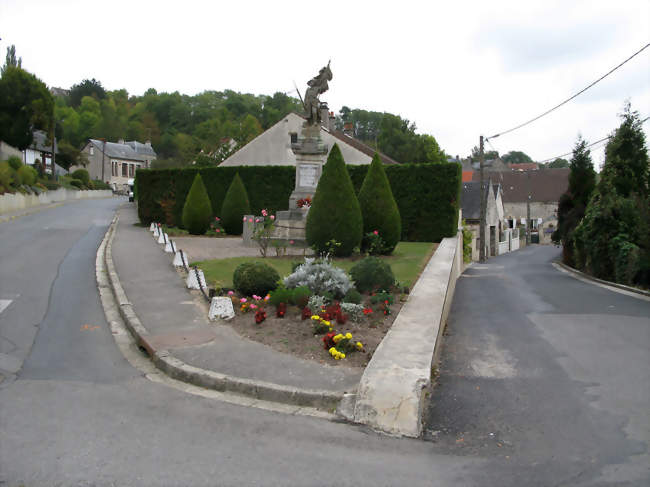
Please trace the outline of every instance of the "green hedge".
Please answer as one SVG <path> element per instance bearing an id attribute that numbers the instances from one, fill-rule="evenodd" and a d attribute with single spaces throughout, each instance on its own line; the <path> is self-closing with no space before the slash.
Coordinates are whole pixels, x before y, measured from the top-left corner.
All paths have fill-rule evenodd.
<path id="1" fill-rule="evenodd" d="M 240 166 L 232 167 L 152 169 L 139 169 L 136 173 L 138 211 L 141 222 L 146 225 L 154 221 L 182 227 L 182 213 L 183 205 L 196 173 L 200 172 L 210 198 L 213 209 L 220 209 L 229 186 L 236 173 L 240 175 L 248 194 L 252 213 L 258 215 L 264 207 L 272 213 L 288 209 L 288 200 L 295 186 L 295 166 Z M 435 242 L 456 234 L 460 201 L 461 175 L 461 165 L 451 164 L 409 164 L 384 166 L 402 219 L 402 240 Z M 348 165 L 347 168 L 358 195 L 369 166 L 355 166 Z"/>

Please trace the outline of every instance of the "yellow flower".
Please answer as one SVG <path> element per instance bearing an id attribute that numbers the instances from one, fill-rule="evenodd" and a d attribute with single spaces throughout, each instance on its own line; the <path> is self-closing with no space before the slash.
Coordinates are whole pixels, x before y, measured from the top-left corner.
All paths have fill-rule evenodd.
<path id="1" fill-rule="evenodd" d="M 340 358 L 343 359 L 347 356 L 343 353 L 340 353 Z"/>
<path id="2" fill-rule="evenodd" d="M 333 337 L 332 341 L 336 344 L 340 341 L 341 337 L 337 335 L 338 336 Z"/>
<path id="3" fill-rule="evenodd" d="M 340 359 L 339 355 L 335 355 L 334 358 L 335 360 L 339 360 Z"/>
<path id="4" fill-rule="evenodd" d="M 357 342 L 356 345 L 357 349 L 360 350 L 364 347 L 363 346 L 361 342 Z"/>
<path id="5" fill-rule="evenodd" d="M 352 339 L 352 334 L 348 332 L 345 336 L 345 338 L 349 340 Z"/>
<path id="6" fill-rule="evenodd" d="M 327 327 L 331 326 L 331 323 L 329 321 L 325 320 L 323 320 L 322 323 L 327 326 L 329 326 Z"/>
<path id="7" fill-rule="evenodd" d="M 319 320 L 321 319 L 320 316 L 316 315 L 312 315 L 311 318 L 313 320 Z"/>

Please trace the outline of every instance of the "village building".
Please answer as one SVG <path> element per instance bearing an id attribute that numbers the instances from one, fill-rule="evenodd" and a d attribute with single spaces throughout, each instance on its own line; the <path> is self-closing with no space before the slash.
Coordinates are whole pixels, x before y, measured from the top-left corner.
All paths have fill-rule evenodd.
<path id="1" fill-rule="evenodd" d="M 111 185 L 114 191 L 127 191 L 129 179 L 133 179 L 138 168 L 150 168 L 152 163 L 156 158 L 156 154 L 149 141 L 143 143 L 136 141 L 125 141 L 121 139 L 117 142 L 107 142 L 90 138 L 82 150 L 88 160 L 87 169 L 91 179 L 101 180 Z M 80 167 L 74 166 L 71 171 Z"/>
<path id="2" fill-rule="evenodd" d="M 504 239 L 504 231 L 506 227 L 502 197 L 502 192 L 500 184 L 493 184 L 487 179 L 487 189 L 485 193 L 486 201 L 486 222 L 485 226 L 486 246 L 486 257 L 499 255 L 498 243 Z M 462 182 L 461 201 L 462 214 L 466 227 L 473 233 L 472 246 L 472 260 L 478 261 L 480 253 L 480 182 Z"/>
<path id="3" fill-rule="evenodd" d="M 292 112 L 224 160 L 219 166 L 296 166 L 296 156 L 291 148 L 291 144 L 297 142 L 306 118 L 296 113 Z M 325 108 L 322 113 L 322 123 L 320 129 L 320 137 L 330 151 L 336 142 L 341 150 L 344 161 L 351 165 L 362 165 L 371 163 L 375 150 L 334 127 L 334 115 Z M 380 153 L 381 160 L 385 164 L 397 164 L 398 162 L 385 155 Z"/>

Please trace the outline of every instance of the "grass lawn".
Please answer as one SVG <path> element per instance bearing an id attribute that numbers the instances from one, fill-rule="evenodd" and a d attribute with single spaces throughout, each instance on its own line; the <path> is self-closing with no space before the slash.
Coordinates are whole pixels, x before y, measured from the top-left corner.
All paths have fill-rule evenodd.
<path id="1" fill-rule="evenodd" d="M 275 268 L 282 278 L 290 274 L 293 262 L 302 262 L 302 257 L 292 256 L 290 257 L 273 257 L 261 258 L 241 257 L 193 262 L 192 264 L 200 267 L 204 272 L 208 285 L 224 288 L 233 288 L 232 278 L 235 268 L 242 263 L 254 261 L 265 263 Z M 422 242 L 400 242 L 391 256 L 380 257 L 389 263 L 398 282 L 403 286 L 411 287 L 415 282 L 438 244 Z M 334 265 L 348 271 L 358 261 L 360 257 L 334 259 Z"/>

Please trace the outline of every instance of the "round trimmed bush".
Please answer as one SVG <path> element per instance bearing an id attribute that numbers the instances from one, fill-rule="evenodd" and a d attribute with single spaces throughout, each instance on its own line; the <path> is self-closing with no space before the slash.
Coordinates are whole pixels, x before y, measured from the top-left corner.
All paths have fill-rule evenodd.
<path id="1" fill-rule="evenodd" d="M 38 176 L 37 172 L 32 166 L 24 165 L 19 168 L 17 172 L 19 181 L 23 184 L 30 186 L 35 185 Z"/>
<path id="2" fill-rule="evenodd" d="M 203 235 L 209 227 L 212 217 L 212 207 L 205 186 L 199 173 L 197 173 L 184 203 L 182 217 L 183 226 L 193 235 Z"/>
<path id="3" fill-rule="evenodd" d="M 374 290 L 381 289 L 388 290 L 396 282 L 391 268 L 387 263 L 376 257 L 366 257 L 350 269 L 350 274 L 354 282 L 357 289 L 361 292 L 368 292 Z"/>
<path id="4" fill-rule="evenodd" d="M 243 231 L 243 216 L 250 213 L 250 205 L 247 193 L 243 183 L 237 172 L 225 196 L 221 211 L 221 222 L 223 227 L 227 234 L 232 235 L 241 235 Z"/>
<path id="5" fill-rule="evenodd" d="M 10 156 L 7 160 L 8 164 L 16 171 L 18 171 L 23 165 L 22 160 L 17 156 Z"/>
<path id="6" fill-rule="evenodd" d="M 72 179 L 80 180 L 83 184 L 84 186 L 88 186 L 90 181 L 89 172 L 85 169 L 76 169 L 71 175 Z"/>
<path id="7" fill-rule="evenodd" d="M 401 234 L 401 220 L 399 210 L 392 193 L 390 185 L 379 156 L 375 153 L 359 193 L 358 197 L 363 219 L 363 235 L 377 231 L 384 244 L 381 254 L 391 254 L 399 241 Z"/>
<path id="8" fill-rule="evenodd" d="M 82 181 L 78 179 L 72 179 L 70 182 L 71 185 L 79 189 L 83 189 L 84 187 L 84 185 Z"/>
<path id="9" fill-rule="evenodd" d="M 362 296 L 356 288 L 349 288 L 351 289 L 347 292 L 342 301 L 346 303 L 360 304 L 362 300 Z"/>
<path id="10" fill-rule="evenodd" d="M 260 262 L 249 262 L 239 265 L 235 270 L 233 276 L 233 285 L 236 290 L 242 294 L 248 296 L 256 295 L 265 296 L 268 292 L 277 288 L 280 277 L 276 270 L 268 265 Z"/>
<path id="11" fill-rule="evenodd" d="M 363 226 L 361 210 L 349 175 L 339 148 L 336 143 L 331 150 L 321 176 L 307 217 L 306 228 L 306 238 L 309 245 L 319 253 L 324 253 L 330 250 L 329 242 L 333 240 L 340 244 L 333 251 L 336 256 L 348 256 L 361 244 Z"/>

